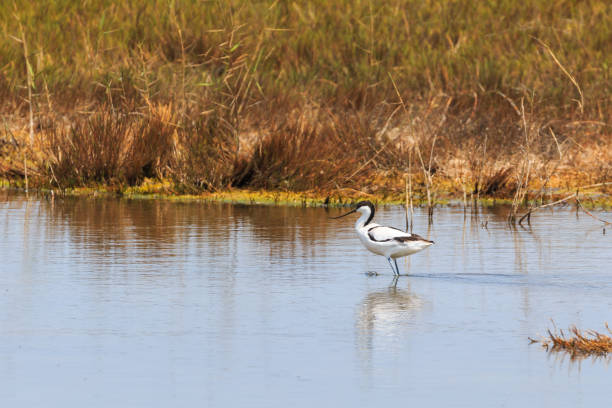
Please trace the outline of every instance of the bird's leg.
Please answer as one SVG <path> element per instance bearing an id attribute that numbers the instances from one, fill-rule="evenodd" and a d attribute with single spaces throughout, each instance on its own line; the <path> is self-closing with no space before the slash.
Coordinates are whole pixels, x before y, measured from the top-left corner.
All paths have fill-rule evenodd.
<path id="1" fill-rule="evenodd" d="M 398 275 L 398 273 L 394 267 L 390 257 L 387 258 L 387 259 L 393 271 L 394 275 Z"/>
<path id="2" fill-rule="evenodd" d="M 394 262 L 395 268 L 398 276 L 400 275 L 399 268 L 397 263 L 397 259 L 395 257 Z"/>

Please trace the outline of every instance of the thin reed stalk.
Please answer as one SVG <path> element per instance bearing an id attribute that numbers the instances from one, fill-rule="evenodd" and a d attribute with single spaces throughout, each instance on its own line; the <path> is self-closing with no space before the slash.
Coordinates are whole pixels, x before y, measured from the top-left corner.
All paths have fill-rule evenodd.
<path id="1" fill-rule="evenodd" d="M 28 99 L 27 99 L 29 114 L 29 147 L 31 148 L 34 138 L 34 119 L 32 94 L 32 90 L 34 86 L 33 81 L 33 71 L 29 59 L 28 45 L 22 23 L 17 12 L 17 7 L 16 3 L 12 3 L 15 11 L 14 15 L 19 27 L 20 38 L 13 37 L 14 39 L 22 44 L 24 61 L 25 61 L 27 85 Z M 23 163 L 25 183 L 25 192 L 28 193 L 29 189 L 27 154 L 27 149 L 23 148 Z"/>
<path id="2" fill-rule="evenodd" d="M 413 207 L 412 186 L 412 146 L 409 150 L 408 161 L 408 171 L 405 176 L 406 182 L 405 189 L 406 187 L 405 195 L 406 193 L 405 201 L 406 223 L 406 231 L 409 231 L 412 235 L 413 229 L 414 211 Z"/>
<path id="3" fill-rule="evenodd" d="M 525 111 L 524 102 L 524 98 L 521 98 L 520 109 L 520 117 L 524 138 L 522 143 L 520 146 L 520 159 L 519 170 L 516 176 L 517 187 L 513 198 L 511 211 L 508 217 L 508 222 L 513 225 L 516 223 L 517 215 L 519 208 L 525 201 L 527 196 L 531 174 L 532 167 L 531 150 L 533 137 L 531 127 L 528 127 Z"/>

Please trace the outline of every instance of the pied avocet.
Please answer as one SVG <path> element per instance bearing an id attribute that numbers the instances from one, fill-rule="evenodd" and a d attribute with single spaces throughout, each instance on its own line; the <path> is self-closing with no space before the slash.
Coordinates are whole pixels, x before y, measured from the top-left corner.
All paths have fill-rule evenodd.
<path id="1" fill-rule="evenodd" d="M 337 217 L 333 217 L 334 220 L 358 212 L 363 215 L 356 221 L 355 228 L 360 239 L 364 246 L 370 251 L 374 253 L 385 257 L 388 261 L 395 275 L 400 275 L 396 259 L 402 257 L 411 255 L 424 249 L 435 243 L 416 234 L 413 234 L 391 227 L 382 226 L 371 222 L 375 213 L 375 206 L 369 201 L 362 201 L 357 204 L 355 208 L 347 213 Z"/>

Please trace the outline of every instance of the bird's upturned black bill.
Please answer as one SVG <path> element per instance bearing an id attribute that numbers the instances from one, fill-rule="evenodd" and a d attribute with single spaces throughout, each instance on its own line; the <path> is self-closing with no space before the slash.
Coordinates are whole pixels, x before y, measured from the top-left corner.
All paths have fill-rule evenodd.
<path id="1" fill-rule="evenodd" d="M 354 209 L 342 215 L 335 217 L 328 217 L 331 219 L 336 219 L 341 218 L 356 212 L 356 209 Z"/>

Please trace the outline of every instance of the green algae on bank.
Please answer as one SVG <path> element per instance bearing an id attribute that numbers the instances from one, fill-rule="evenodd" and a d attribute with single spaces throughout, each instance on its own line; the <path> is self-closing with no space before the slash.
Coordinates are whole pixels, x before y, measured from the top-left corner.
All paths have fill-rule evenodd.
<path id="1" fill-rule="evenodd" d="M 119 190 L 108 188 L 89 188 L 73 188 L 62 191 L 47 189 L 38 189 L 33 192 L 48 195 L 74 197 L 101 198 L 116 197 L 131 200 L 166 200 L 178 202 L 202 202 L 230 204 L 315 207 L 342 207 L 349 206 L 363 199 L 368 199 L 377 205 L 390 206 L 405 206 L 405 197 L 397 196 L 369 195 L 357 196 L 326 195 L 320 192 L 287 192 L 238 189 L 214 192 L 204 192 L 197 194 L 180 194 L 168 192 L 144 192 L 134 188 Z M 477 200 L 469 200 L 465 202 L 459 199 L 439 199 L 434 202 L 434 207 L 465 207 L 470 208 L 475 206 L 491 208 L 496 207 L 506 207 L 512 204 L 512 199 L 506 199 L 481 197 Z M 586 209 L 612 210 L 612 197 L 599 197 L 595 199 L 589 199 L 581 203 Z M 412 200 L 415 208 L 428 206 L 425 199 Z M 5 190 L 16 187 L 4 182 L 0 188 Z M 539 205 L 539 201 L 530 200 L 528 204 Z M 24 190 L 22 187 L 15 190 Z M 524 209 L 529 209 L 527 204 Z"/>
<path id="2" fill-rule="evenodd" d="M 141 199 L 145 200 L 158 199 L 177 201 L 194 201 L 258 205 L 279 205 L 313 207 L 319 207 L 323 206 L 338 207 L 346 206 L 366 199 L 380 205 L 403 205 L 406 197 L 402 194 L 371 194 L 351 189 L 347 191 L 332 191 L 328 192 L 318 191 L 302 191 L 298 192 L 242 189 L 230 189 L 212 192 L 202 191 L 185 192 L 184 188 L 180 188 L 170 181 L 162 180 L 145 179 L 140 185 L 127 187 L 113 186 L 100 184 L 83 187 L 74 187 L 62 189 L 40 188 L 30 191 L 35 191 L 47 195 L 101 198 L 106 197 L 119 197 L 127 199 Z M 7 181 L 0 187 L 23 190 L 23 186 L 18 183 Z M 418 196 L 413 198 L 414 206 L 417 207 L 426 205 L 426 201 Z M 446 205 L 452 201 L 446 200 L 438 200 L 435 205 Z"/>
<path id="3" fill-rule="evenodd" d="M 371 193 L 349 188 L 327 191 L 284 191 L 245 189 L 228 189 L 216 191 L 203 191 L 178 185 L 170 180 L 146 178 L 140 184 L 133 186 L 94 184 L 83 187 L 74 187 L 62 189 L 38 188 L 30 188 L 30 192 L 55 195 L 93 197 L 121 197 L 127 199 L 158 199 L 187 202 L 194 201 L 252 205 L 271 205 L 313 207 L 329 206 L 334 207 L 348 206 L 362 200 L 369 200 L 378 205 L 405 205 L 407 196 L 404 192 L 390 191 L 379 191 Z M 444 184 L 444 188 L 434 189 L 436 196 L 432 206 L 456 206 L 471 207 L 475 205 L 482 207 L 508 206 L 512 204 L 512 197 L 494 197 L 482 196 L 477 198 L 473 195 L 461 197 L 449 190 L 450 185 Z M 612 195 L 598 191 L 582 191 L 581 203 L 585 208 L 606 210 L 612 208 Z M 554 201 L 576 191 L 569 189 L 557 189 L 553 195 L 529 199 L 523 203 L 523 207 L 537 206 Z M 0 188 L 24 190 L 24 183 L 20 180 L 0 179 Z M 417 190 L 412 193 L 413 207 L 427 207 L 427 202 L 424 192 Z"/>

